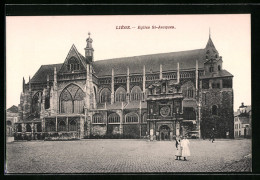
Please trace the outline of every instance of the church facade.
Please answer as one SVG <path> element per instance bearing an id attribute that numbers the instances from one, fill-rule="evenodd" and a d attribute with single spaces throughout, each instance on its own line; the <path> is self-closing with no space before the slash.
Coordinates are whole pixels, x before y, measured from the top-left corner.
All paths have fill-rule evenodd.
<path id="1" fill-rule="evenodd" d="M 20 96 L 19 113 L 19 120 L 15 125 L 15 139 L 70 139 L 93 138 L 148 138 L 152 140 L 172 140 L 177 136 L 208 137 L 210 129 L 215 128 L 218 137 L 224 138 L 228 131 L 231 138 L 234 133 L 232 74 L 222 68 L 223 61 L 209 36 L 208 41 L 205 48 L 187 51 L 165 53 L 103 60 L 95 60 L 91 36 L 86 39 L 85 56 L 81 55 L 73 44 L 64 62 L 60 64 L 42 65 L 27 84 L 23 78 L 23 91 Z"/>

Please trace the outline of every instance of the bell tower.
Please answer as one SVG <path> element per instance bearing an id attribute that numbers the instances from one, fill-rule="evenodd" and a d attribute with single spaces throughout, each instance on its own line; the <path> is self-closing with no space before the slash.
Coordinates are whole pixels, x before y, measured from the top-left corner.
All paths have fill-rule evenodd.
<path id="1" fill-rule="evenodd" d="M 85 50 L 85 57 L 91 61 L 93 61 L 93 56 L 94 50 L 92 46 L 92 43 L 93 41 L 90 36 L 91 35 L 90 32 L 88 34 L 89 36 L 86 41 L 87 43 L 86 48 L 84 48 Z"/>

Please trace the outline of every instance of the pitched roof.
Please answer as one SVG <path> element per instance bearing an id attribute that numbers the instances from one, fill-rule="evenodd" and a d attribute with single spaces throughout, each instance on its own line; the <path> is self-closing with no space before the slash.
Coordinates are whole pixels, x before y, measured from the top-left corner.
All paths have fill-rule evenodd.
<path id="1" fill-rule="evenodd" d="M 18 107 L 14 105 L 6 110 L 9 112 L 14 113 L 18 113 Z"/>
<path id="2" fill-rule="evenodd" d="M 162 64 L 163 71 L 173 71 L 177 70 L 177 63 L 179 62 L 180 69 L 195 69 L 196 65 L 196 60 L 198 60 L 198 67 L 202 69 L 204 64 L 205 58 L 205 49 L 199 49 L 195 50 L 165 53 L 145 55 L 129 57 L 117 58 L 114 59 L 100 60 L 93 62 L 94 69 L 97 76 L 111 76 L 112 67 L 114 70 L 114 75 L 125 75 L 127 71 L 128 66 L 131 74 L 142 74 L 143 70 L 143 66 L 145 65 L 146 73 L 151 71 L 154 72 L 160 72 L 160 64 Z"/>
<path id="3" fill-rule="evenodd" d="M 47 82 L 47 75 L 49 75 L 49 80 L 52 81 L 54 80 L 54 67 L 56 67 L 56 71 L 58 72 L 62 66 L 64 64 L 62 63 L 60 64 L 56 64 L 46 65 L 42 65 L 32 78 L 31 81 L 31 83 L 42 83 Z"/>
<path id="4" fill-rule="evenodd" d="M 213 78 L 224 77 L 233 77 L 233 75 L 227 71 L 223 69 L 224 70 L 221 70 L 216 73 L 212 73 L 206 72 L 205 75 L 201 75 L 200 78 L 201 79 Z"/>

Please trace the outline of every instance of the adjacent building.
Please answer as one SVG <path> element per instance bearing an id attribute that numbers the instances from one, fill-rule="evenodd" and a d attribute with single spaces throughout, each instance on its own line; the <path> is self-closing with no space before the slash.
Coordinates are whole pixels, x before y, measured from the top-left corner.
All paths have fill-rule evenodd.
<path id="1" fill-rule="evenodd" d="M 6 112 L 6 136 L 8 137 L 12 137 L 14 132 L 14 126 L 16 122 L 17 124 L 18 120 L 18 107 L 14 105 L 13 106 L 7 109 Z"/>
<path id="2" fill-rule="evenodd" d="M 250 138 L 251 136 L 251 125 L 252 119 L 251 114 L 252 114 L 251 110 L 251 106 L 247 106 L 242 103 L 238 110 L 234 114 L 234 137 L 237 138 Z"/>
<path id="3" fill-rule="evenodd" d="M 85 56 L 81 55 L 73 44 L 64 62 L 59 64 L 42 65 L 27 84 L 23 78 L 23 91 L 20 96 L 19 113 L 19 121 L 16 125 L 15 139 L 46 139 L 91 138 L 142 138 L 147 137 L 153 140 L 171 140 L 177 136 L 194 134 L 198 137 L 208 137 L 209 130 L 214 127 L 217 133 L 216 137 L 225 137 L 228 131 L 232 139 L 234 130 L 232 74 L 222 68 L 223 60 L 216 49 L 210 36 L 205 48 L 186 51 L 174 52 L 101 60 L 95 60 L 94 56 L 93 41 L 90 36 L 86 39 Z"/>

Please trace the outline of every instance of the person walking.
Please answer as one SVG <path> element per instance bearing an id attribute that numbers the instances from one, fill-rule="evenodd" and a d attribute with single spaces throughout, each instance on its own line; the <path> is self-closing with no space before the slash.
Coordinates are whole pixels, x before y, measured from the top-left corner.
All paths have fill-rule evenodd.
<path id="1" fill-rule="evenodd" d="M 187 161 L 187 157 L 190 156 L 190 148 L 189 147 L 190 143 L 186 136 L 184 136 L 184 138 L 181 142 L 182 152 L 182 156 L 184 159 L 184 161 Z"/>
<path id="2" fill-rule="evenodd" d="M 212 141 L 212 144 L 215 140 L 215 131 L 213 127 L 210 134 L 210 141 Z"/>
<path id="3" fill-rule="evenodd" d="M 182 153 L 181 140 L 180 138 L 176 138 L 176 145 L 177 151 L 175 155 L 176 157 L 175 161 L 176 160 L 181 160 Z"/>

